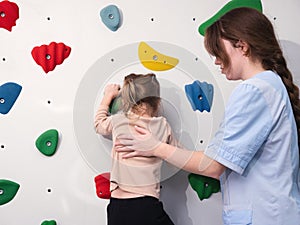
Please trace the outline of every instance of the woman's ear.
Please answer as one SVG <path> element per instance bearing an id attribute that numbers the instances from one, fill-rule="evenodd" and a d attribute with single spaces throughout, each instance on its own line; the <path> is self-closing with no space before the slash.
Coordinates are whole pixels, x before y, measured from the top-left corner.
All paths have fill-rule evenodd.
<path id="1" fill-rule="evenodd" d="M 248 43 L 245 42 L 241 40 L 240 40 L 236 43 L 236 47 L 241 49 L 242 53 L 244 56 L 248 56 L 249 54 L 249 47 Z"/>

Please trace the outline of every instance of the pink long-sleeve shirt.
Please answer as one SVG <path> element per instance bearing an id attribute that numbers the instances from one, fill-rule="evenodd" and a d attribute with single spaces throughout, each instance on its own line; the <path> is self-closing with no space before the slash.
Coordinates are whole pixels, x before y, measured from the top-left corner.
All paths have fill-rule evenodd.
<path id="1" fill-rule="evenodd" d="M 112 156 L 111 179 L 110 190 L 112 191 L 118 188 L 128 192 L 159 198 L 160 188 L 161 171 L 162 159 L 155 157 L 135 157 L 127 159 L 122 158 L 123 153 L 117 152 L 112 147 L 111 158 Z M 165 117 L 142 117 L 130 112 L 127 116 L 123 113 L 113 115 L 109 115 L 108 110 L 108 106 L 100 105 L 95 117 L 95 128 L 96 132 L 102 135 L 112 135 L 113 143 L 119 135 L 135 132 L 134 125 L 137 125 L 148 129 L 162 142 L 178 146 L 178 143 L 172 133 L 170 126 Z"/>

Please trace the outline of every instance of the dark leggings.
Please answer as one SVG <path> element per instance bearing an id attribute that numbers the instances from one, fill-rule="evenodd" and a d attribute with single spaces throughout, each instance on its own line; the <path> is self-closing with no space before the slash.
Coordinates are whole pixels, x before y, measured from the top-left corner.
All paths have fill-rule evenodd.
<path id="1" fill-rule="evenodd" d="M 107 209 L 108 225 L 174 225 L 174 224 L 166 213 L 163 208 L 162 202 L 160 202 L 157 198 L 146 196 L 147 197 L 142 197 L 126 199 L 121 199 L 111 198 Z"/>

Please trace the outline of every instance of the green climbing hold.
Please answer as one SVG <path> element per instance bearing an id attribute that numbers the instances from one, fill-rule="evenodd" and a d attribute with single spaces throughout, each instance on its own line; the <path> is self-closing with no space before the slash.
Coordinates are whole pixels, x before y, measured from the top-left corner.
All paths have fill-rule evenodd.
<path id="1" fill-rule="evenodd" d="M 120 110 L 122 102 L 121 96 L 120 95 L 118 96 L 112 100 L 112 101 L 109 107 L 109 111 L 111 114 L 115 114 Z"/>
<path id="2" fill-rule="evenodd" d="M 201 201 L 204 199 L 208 199 L 213 193 L 216 193 L 220 191 L 220 184 L 219 180 L 213 178 L 191 173 L 191 174 L 188 175 L 188 179 L 191 186 L 197 193 L 197 194 Z"/>
<path id="3" fill-rule="evenodd" d="M 58 136 L 58 131 L 54 129 L 50 129 L 41 134 L 37 139 L 35 143 L 36 146 L 41 153 L 47 156 L 52 156 L 56 151 L 58 143 L 59 135 Z"/>
<path id="4" fill-rule="evenodd" d="M 220 9 L 216 14 L 206 21 L 200 25 L 198 30 L 200 34 L 204 36 L 205 32 L 206 29 L 221 17 L 228 12 L 233 9 L 243 7 L 247 7 L 256 9 L 261 12 L 262 12 L 262 5 L 261 0 L 232 0 L 229 2 Z"/>
<path id="5" fill-rule="evenodd" d="M 46 221 L 43 221 L 41 225 L 56 225 L 57 224 L 55 220 L 49 220 L 51 221 L 44 220 Z"/>
<path id="6" fill-rule="evenodd" d="M 20 185 L 12 181 L 3 179 L 0 179 L 0 205 L 6 204 L 7 203 L 11 201 L 15 196 L 19 189 Z"/>

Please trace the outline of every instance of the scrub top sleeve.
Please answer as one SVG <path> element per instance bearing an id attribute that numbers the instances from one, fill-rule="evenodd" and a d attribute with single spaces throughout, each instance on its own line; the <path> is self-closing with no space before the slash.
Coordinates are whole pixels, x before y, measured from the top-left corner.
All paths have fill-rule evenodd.
<path id="1" fill-rule="evenodd" d="M 219 129 L 205 151 L 205 155 L 217 161 L 232 170 L 240 174 L 242 174 L 250 161 L 266 139 L 270 131 L 272 118 L 270 109 L 260 89 L 251 84 L 241 83 L 233 92 L 228 102 L 228 104 L 225 110 L 224 119 Z"/>

